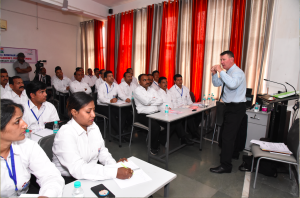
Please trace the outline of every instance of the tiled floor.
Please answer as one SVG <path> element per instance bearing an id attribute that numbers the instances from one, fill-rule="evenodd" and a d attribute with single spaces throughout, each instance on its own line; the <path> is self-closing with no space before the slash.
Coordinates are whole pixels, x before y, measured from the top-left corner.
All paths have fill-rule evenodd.
<path id="1" fill-rule="evenodd" d="M 177 174 L 177 178 L 171 182 L 170 189 L 170 197 L 242 197 L 245 173 L 238 170 L 239 165 L 242 163 L 242 153 L 239 160 L 233 160 L 233 171 L 229 174 L 214 174 L 209 172 L 209 167 L 214 167 L 219 165 L 219 158 L 220 148 L 215 144 L 211 145 L 211 142 L 207 141 L 203 141 L 203 150 L 199 152 L 199 143 L 192 146 L 187 146 L 170 155 L 169 158 L 169 171 Z M 251 185 L 249 191 L 249 197 L 299 197 L 297 184 L 293 178 L 293 180 L 289 180 L 288 174 L 279 174 L 277 178 L 272 178 L 264 176 L 259 173 L 258 177 L 256 190 L 252 188 L 254 178 L 254 174 L 252 172 L 251 181 Z M 129 143 L 123 143 L 123 145 L 120 149 L 116 141 L 110 142 L 106 138 L 106 146 L 116 160 L 122 157 L 127 157 L 134 156 L 143 160 L 147 161 L 146 133 L 140 131 L 134 133 L 131 147 L 128 147 Z M 171 146 L 178 145 L 179 141 L 175 134 L 171 139 Z M 164 169 L 164 164 L 151 159 L 151 163 Z M 153 195 L 153 197 L 163 197 L 163 188 Z M 103 126 L 100 122 L 100 128 L 103 132 Z M 161 152 L 163 152 L 164 147 L 161 147 Z"/>

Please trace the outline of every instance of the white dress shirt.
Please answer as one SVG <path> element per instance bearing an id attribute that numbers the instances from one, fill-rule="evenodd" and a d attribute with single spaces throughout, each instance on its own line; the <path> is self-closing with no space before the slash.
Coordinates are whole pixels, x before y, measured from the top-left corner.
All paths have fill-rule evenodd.
<path id="1" fill-rule="evenodd" d="M 157 92 L 158 92 L 158 95 L 162 98 L 163 102 L 164 103 L 160 105 L 159 108 L 160 111 L 164 112 L 165 110 L 166 105 L 168 105 L 169 108 L 174 108 L 173 102 L 173 98 L 175 98 L 172 94 L 167 88 L 165 92 L 164 90 L 160 88 Z"/>
<path id="2" fill-rule="evenodd" d="M 96 80 L 95 85 L 95 93 L 98 92 L 99 86 L 104 82 L 105 82 L 100 76 L 99 79 Z"/>
<path id="3" fill-rule="evenodd" d="M 136 84 L 138 86 L 139 85 L 138 81 L 136 77 L 132 76 L 132 83 Z M 121 79 L 121 83 L 124 82 L 125 82 L 124 77 Z"/>
<path id="4" fill-rule="evenodd" d="M 87 83 L 90 87 L 94 86 L 94 85 L 90 77 L 86 75 L 84 75 L 83 79 L 82 77 L 82 82 L 83 82 Z M 73 82 L 76 80 L 74 76 L 74 74 L 71 79 L 72 83 Z"/>
<path id="5" fill-rule="evenodd" d="M 54 80 L 57 79 L 57 76 L 55 75 L 51 77 L 51 84 L 53 85 L 54 84 Z"/>
<path id="6" fill-rule="evenodd" d="M 111 155 L 106 147 L 100 131 L 98 126 L 94 123 L 90 126 L 88 126 L 86 132 L 73 118 L 69 122 L 61 127 L 55 137 L 52 149 L 53 151 L 53 162 L 63 176 L 72 176 L 77 179 L 98 180 L 102 180 L 116 178 L 118 169 L 105 166 L 108 165 L 115 164 L 116 162 Z M 101 164 L 97 164 L 98 159 Z"/>
<path id="7" fill-rule="evenodd" d="M 117 97 L 124 101 L 128 98 L 124 95 L 124 94 L 120 89 L 119 85 L 115 83 L 113 83 L 110 87 L 107 83 L 106 81 L 99 86 L 97 97 L 97 104 L 99 105 L 108 106 L 108 103 L 110 103 L 110 100 Z M 131 98 L 130 96 L 129 100 Z"/>
<path id="8" fill-rule="evenodd" d="M 53 84 L 52 84 L 55 88 L 58 91 L 64 93 L 68 93 L 69 91 L 65 89 L 69 86 L 70 86 L 71 82 L 71 81 L 68 77 L 64 76 L 63 75 L 63 79 L 61 81 L 60 79 L 56 77 L 56 78 L 57 79 L 53 80 Z M 57 95 L 59 94 L 57 91 Z"/>
<path id="9" fill-rule="evenodd" d="M 133 91 L 137 88 L 137 85 L 135 83 L 131 82 L 129 86 L 125 81 L 119 84 L 120 91 L 121 90 L 124 94 L 127 98 L 131 99 L 133 95 Z"/>
<path id="10" fill-rule="evenodd" d="M 1 99 L 3 96 L 6 92 L 11 90 L 10 85 L 9 87 L 9 83 L 7 83 L 3 89 L 2 85 L 0 85 L 1 89 Z"/>
<path id="11" fill-rule="evenodd" d="M 151 83 L 151 88 L 152 88 L 157 91 L 161 89 L 160 88 L 157 82 L 155 81 L 153 81 L 152 85 Z"/>
<path id="12" fill-rule="evenodd" d="M 100 78 L 101 78 L 100 74 L 98 79 L 96 75 L 95 75 L 91 77 L 91 80 L 94 85 L 95 85 L 96 81 Z"/>
<path id="13" fill-rule="evenodd" d="M 18 194 L 24 194 L 28 191 L 29 183 L 32 174 L 36 176 L 38 185 L 40 185 L 39 196 L 54 197 L 61 197 L 62 195 L 65 182 L 60 173 L 55 166 L 49 159 L 44 151 L 35 141 L 25 138 L 24 140 L 12 143 L 13 152 L 15 164 L 16 176 L 17 182 Z M 12 179 L 10 178 L 7 166 L 5 161 L 1 156 L 1 197 L 11 197 L 16 195 L 15 190 L 15 185 Z M 12 170 L 11 163 L 11 152 L 6 159 L 10 169 Z"/>
<path id="14" fill-rule="evenodd" d="M 12 90 L 7 91 L 1 98 L 2 99 L 8 99 L 12 100 L 16 103 L 20 104 L 24 103 L 28 101 L 28 97 L 27 96 L 25 88 L 22 92 L 22 94 L 20 96 L 18 95 Z"/>
<path id="15" fill-rule="evenodd" d="M 189 105 L 193 103 L 190 96 L 190 92 L 188 88 L 183 85 L 181 89 L 175 84 L 170 88 L 169 92 L 170 91 L 174 98 L 173 101 L 174 108 L 177 108 L 183 105 Z"/>
<path id="16" fill-rule="evenodd" d="M 81 82 L 80 82 L 76 80 L 70 83 L 70 89 L 71 93 L 82 92 L 86 92 L 84 93 L 90 94 L 92 91 L 89 85 L 81 80 Z"/>
<path id="17" fill-rule="evenodd" d="M 147 90 L 143 87 L 139 85 L 135 90 L 134 93 L 134 98 L 136 106 L 137 111 L 140 115 L 141 113 L 146 114 L 151 114 L 159 111 L 159 107 L 163 102 L 162 100 L 159 96 L 157 92 L 153 89 L 149 87 L 148 88 Z"/>
<path id="18" fill-rule="evenodd" d="M 37 131 L 45 128 L 45 123 L 49 122 L 58 121 L 60 120 L 56 109 L 52 103 L 45 101 L 39 109 L 33 104 L 31 100 L 27 100 L 27 102 L 23 103 L 24 111 L 23 119 L 28 125 L 28 129 L 35 131 Z"/>

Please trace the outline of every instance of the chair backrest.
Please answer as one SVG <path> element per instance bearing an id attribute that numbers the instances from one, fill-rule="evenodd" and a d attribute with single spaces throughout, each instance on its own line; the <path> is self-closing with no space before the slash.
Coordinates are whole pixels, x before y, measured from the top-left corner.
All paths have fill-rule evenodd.
<path id="1" fill-rule="evenodd" d="M 53 96 L 57 96 L 56 95 L 56 90 L 54 86 L 55 85 L 52 85 L 52 88 Z M 53 97 L 53 98 L 54 98 L 55 97 Z"/>
<path id="2" fill-rule="evenodd" d="M 293 154 L 296 159 L 297 160 L 298 160 L 299 152 L 298 153 L 299 149 L 299 118 L 295 120 L 290 129 L 288 133 L 287 140 L 287 146 L 289 149 Z"/>
<path id="3" fill-rule="evenodd" d="M 52 147 L 54 142 L 55 134 L 54 134 L 47 136 L 40 139 L 38 143 L 45 152 L 50 160 L 51 161 L 52 161 L 53 155 Z"/>
<path id="4" fill-rule="evenodd" d="M 92 96 L 94 101 L 95 107 L 97 104 L 97 91 L 96 93 L 92 93 Z"/>
<path id="5" fill-rule="evenodd" d="M 216 102 L 216 125 L 218 126 L 222 126 L 223 124 L 224 116 L 224 112 L 225 104 L 221 102 L 217 101 Z"/>
<path id="6" fill-rule="evenodd" d="M 137 122 L 137 113 L 135 101 L 133 98 L 131 103 L 132 105 L 133 119 L 133 123 Z"/>
<path id="7" fill-rule="evenodd" d="M 195 102 L 195 96 L 193 92 L 190 92 L 190 96 L 193 103 Z"/>

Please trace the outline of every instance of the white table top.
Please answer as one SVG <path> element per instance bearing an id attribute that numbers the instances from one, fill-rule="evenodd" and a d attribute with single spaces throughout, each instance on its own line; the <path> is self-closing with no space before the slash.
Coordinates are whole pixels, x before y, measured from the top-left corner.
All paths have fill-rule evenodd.
<path id="1" fill-rule="evenodd" d="M 177 175 L 153 165 L 146 162 L 135 157 L 131 157 L 127 159 L 129 159 L 142 169 L 146 174 L 152 178 L 152 180 L 148 182 L 143 183 L 130 187 L 121 189 L 113 179 L 107 180 L 99 181 L 79 180 L 83 189 L 85 197 L 97 197 L 90 189 L 95 186 L 102 184 L 107 188 L 117 197 L 149 197 L 167 184 L 169 183 L 177 177 Z M 74 182 L 73 182 L 66 185 L 63 193 L 63 197 L 72 197 L 72 192 L 74 188 Z"/>
<path id="2" fill-rule="evenodd" d="M 31 134 L 31 140 L 32 140 L 38 143 L 38 141 L 43 137 L 33 134 Z"/>
<path id="3" fill-rule="evenodd" d="M 129 103 L 125 103 L 121 104 L 117 103 L 109 103 L 109 105 L 114 106 L 120 107 L 124 107 L 131 106 L 131 102 Z"/>
<path id="4" fill-rule="evenodd" d="M 32 134 L 42 137 L 49 136 L 47 135 L 52 135 L 53 134 L 53 130 L 51 130 L 46 128 L 38 131 L 34 131 Z"/>
<path id="5" fill-rule="evenodd" d="M 188 108 L 179 108 L 173 109 L 171 110 L 180 111 L 184 113 L 178 114 L 171 114 L 169 113 L 166 117 L 165 112 L 160 112 L 152 114 L 147 115 L 149 118 L 158 120 L 166 122 L 170 122 L 184 118 L 198 113 L 212 108 L 216 107 L 216 105 L 211 105 L 209 106 L 204 108 L 202 107 L 198 107 L 196 111 L 192 111 L 192 109 Z M 192 106 L 194 106 L 193 104 Z"/>

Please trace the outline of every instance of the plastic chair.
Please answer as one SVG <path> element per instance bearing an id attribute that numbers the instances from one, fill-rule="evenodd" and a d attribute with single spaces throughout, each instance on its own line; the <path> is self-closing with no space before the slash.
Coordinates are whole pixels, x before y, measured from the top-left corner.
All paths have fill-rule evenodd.
<path id="1" fill-rule="evenodd" d="M 106 138 L 106 127 L 108 118 L 105 116 L 96 112 L 95 111 L 95 116 L 98 117 L 105 119 L 104 120 L 104 138 Z M 92 93 L 93 101 L 94 99 L 94 104 L 97 105 L 97 93 Z"/>
<path id="2" fill-rule="evenodd" d="M 46 136 L 42 138 L 38 141 L 38 143 L 47 155 L 51 162 L 53 157 L 52 145 L 53 147 L 54 139 L 56 134 L 51 134 L 53 135 Z"/>
<path id="3" fill-rule="evenodd" d="M 222 103 L 218 101 L 216 103 L 216 119 L 213 135 L 211 142 L 212 140 L 212 145 L 214 142 L 214 138 L 216 130 L 217 127 L 217 142 L 216 140 L 217 144 L 219 139 L 220 130 L 223 124 L 224 118 L 224 103 Z"/>
<path id="4" fill-rule="evenodd" d="M 259 158 L 257 162 L 256 169 L 255 177 L 254 181 L 253 188 L 255 188 L 257 178 L 257 174 L 259 169 L 259 164 L 261 159 L 267 159 L 269 160 L 281 162 L 289 164 L 289 170 L 290 180 L 291 178 L 291 164 L 295 165 L 298 167 L 296 169 L 299 175 L 298 169 L 299 151 L 299 119 L 295 120 L 292 126 L 289 131 L 287 139 L 287 146 L 289 150 L 294 154 L 290 156 L 275 154 L 273 154 L 269 152 L 261 150 L 259 145 L 253 144 L 251 145 L 251 149 L 253 156 L 251 171 L 252 172 L 253 172 L 254 162 L 254 158 Z"/>

